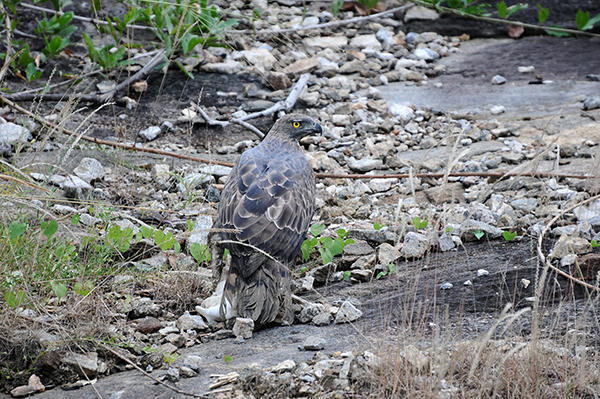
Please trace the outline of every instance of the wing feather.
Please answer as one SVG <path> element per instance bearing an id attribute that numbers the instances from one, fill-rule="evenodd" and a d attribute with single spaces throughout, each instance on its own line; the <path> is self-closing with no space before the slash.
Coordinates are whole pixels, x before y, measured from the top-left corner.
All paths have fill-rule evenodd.
<path id="1" fill-rule="evenodd" d="M 223 233 L 225 239 L 247 242 L 261 249 L 284 262 L 288 262 L 296 255 L 309 227 L 314 210 L 314 174 L 304 156 L 300 151 L 273 154 L 265 153 L 259 146 L 244 153 L 232 171 L 222 193 L 217 226 L 227 228 L 234 228 L 242 230 L 238 233 Z M 248 247 L 231 246 L 230 251 L 248 252 Z"/>

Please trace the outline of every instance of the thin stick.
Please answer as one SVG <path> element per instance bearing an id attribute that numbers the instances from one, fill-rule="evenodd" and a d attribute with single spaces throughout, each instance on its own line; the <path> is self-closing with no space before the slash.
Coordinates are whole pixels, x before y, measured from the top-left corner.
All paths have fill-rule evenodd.
<path id="1" fill-rule="evenodd" d="M 58 11 L 26 3 L 20 3 L 19 6 L 20 7 L 28 8 L 34 10 L 60 16 L 64 15 L 64 11 Z M 73 19 L 96 24 L 103 25 L 110 25 L 109 22 L 102 20 L 74 15 L 73 14 Z M 129 25 L 129 24 L 125 26 L 128 28 L 144 30 L 154 30 L 154 28 L 148 26 L 138 25 Z M 114 26 L 116 26 L 116 23 L 110 23 Z"/>
<path id="2" fill-rule="evenodd" d="M 360 23 L 379 18 L 407 9 L 413 6 L 413 4 L 408 4 L 398 7 L 378 13 L 366 16 L 355 17 L 350 19 L 306 26 L 295 28 L 280 29 L 278 30 L 271 29 L 256 31 L 250 29 L 242 30 L 229 30 L 224 33 L 231 34 L 245 34 L 268 35 L 275 35 L 294 32 L 311 30 L 327 28 L 341 26 L 354 23 Z"/>
<path id="3" fill-rule="evenodd" d="M 81 139 L 100 145 L 105 145 L 128 150 L 144 152 L 150 153 L 198 162 L 232 167 L 231 162 L 226 162 L 214 160 L 210 160 L 183 154 L 175 154 L 175 153 L 158 149 L 144 147 L 140 147 L 124 143 L 104 140 L 84 135 Z M 57 130 L 65 134 L 73 136 L 78 136 L 77 133 L 65 128 L 56 125 L 34 114 L 0 95 L 0 101 L 3 102 L 12 108 L 34 119 L 38 122 Z"/>
<path id="4" fill-rule="evenodd" d="M 174 158 L 209 164 L 233 167 L 234 163 L 207 159 L 156 149 L 136 146 L 118 142 L 103 140 L 88 136 L 82 136 L 81 139 L 101 145 L 105 145 L 128 150 L 151 153 Z M 466 177 L 470 176 L 483 177 L 503 177 L 524 176 L 542 178 L 549 177 L 562 178 L 585 179 L 597 178 L 599 176 L 588 175 L 568 174 L 548 172 L 527 172 L 515 173 L 500 171 L 495 172 L 456 172 L 447 174 L 450 177 Z M 361 179 L 368 179 L 409 178 L 410 174 L 385 174 L 381 175 L 349 174 L 318 173 L 314 175 L 318 178 Z M 0 100 L 12 108 L 28 116 L 45 125 L 69 135 L 77 135 L 76 133 L 47 121 L 16 104 L 0 94 Z M 446 173 L 418 173 L 411 176 L 418 178 L 443 178 Z M 216 121 L 221 125 L 230 123 L 227 121 Z M 255 117 L 256 114 L 250 114 L 240 119 L 248 119 L 249 115 Z"/>
<path id="5" fill-rule="evenodd" d="M 257 135 L 261 139 L 265 136 L 261 131 L 252 125 L 246 122 L 239 119 L 233 119 L 230 121 L 223 121 L 212 119 L 206 112 L 203 108 L 196 104 L 194 104 L 196 110 L 200 113 L 202 117 L 208 125 L 226 127 L 231 123 L 235 123 L 247 128 Z"/>
<path id="6" fill-rule="evenodd" d="M 27 186 L 35 189 L 43 191 L 50 194 L 50 190 L 27 181 L 17 178 L 13 176 L 4 174 L 0 174 L 0 179 L 2 180 L 6 180 L 15 182 L 21 185 Z"/>
<path id="7" fill-rule="evenodd" d="M 98 99 L 103 102 L 110 100 L 118 92 L 129 85 L 131 83 L 140 79 L 141 79 L 151 72 L 152 69 L 160 62 L 161 62 L 167 50 L 162 49 L 141 69 L 137 72 L 122 82 L 113 89 L 99 96 Z"/>
<path id="8" fill-rule="evenodd" d="M 27 90 L 17 93 L 7 94 L 6 97 L 14 101 L 25 101 L 40 97 L 40 94 L 34 94 L 44 90 L 48 90 L 67 85 L 81 79 L 95 75 L 103 71 L 103 69 L 102 68 L 89 72 L 61 82 L 50 85 Z M 127 61 L 132 61 L 138 59 L 152 56 L 162 50 L 153 50 L 146 53 L 136 55 L 128 59 Z M 67 96 L 66 94 L 58 94 L 59 100 Z M 51 99 L 47 97 L 44 99 Z M 48 97 L 48 94 L 44 95 Z"/>
<path id="9" fill-rule="evenodd" d="M 567 33 L 577 35 L 584 35 L 594 37 L 600 37 L 600 34 L 567 28 L 548 26 L 532 24 L 492 17 L 479 16 L 464 12 L 460 10 L 442 6 L 435 6 L 428 2 L 420 0 L 410 0 L 414 3 L 428 8 L 439 9 L 447 13 L 451 13 L 456 15 L 469 17 L 478 20 L 517 26 L 539 30 L 544 30 L 556 32 Z"/>
<path id="10" fill-rule="evenodd" d="M 184 395 L 202 399 L 210 399 L 209 396 L 197 394 L 185 391 L 166 383 L 151 375 L 142 369 L 132 361 L 106 345 L 102 345 L 103 348 L 130 365 L 140 372 L 145 376 L 151 379 L 157 383 L 164 386 L 169 389 L 177 393 Z"/>
<path id="11" fill-rule="evenodd" d="M 3 3 L 0 3 L 0 12 L 5 16 L 6 30 L 6 45 L 5 60 L 3 65 L 0 71 L 0 83 L 2 83 L 5 74 L 13 60 L 17 57 L 20 52 L 17 53 L 13 56 L 11 56 L 12 48 L 12 26 L 9 12 L 7 14 Z"/>

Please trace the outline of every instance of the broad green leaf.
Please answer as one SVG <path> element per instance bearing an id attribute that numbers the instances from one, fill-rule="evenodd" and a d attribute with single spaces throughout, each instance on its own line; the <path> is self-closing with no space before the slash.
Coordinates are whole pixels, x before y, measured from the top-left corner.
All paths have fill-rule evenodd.
<path id="1" fill-rule="evenodd" d="M 77 226 L 79 224 L 81 216 L 80 214 L 74 214 L 71 218 L 70 220 L 73 225 Z"/>
<path id="2" fill-rule="evenodd" d="M 224 357 L 224 361 L 227 363 L 231 362 L 232 361 L 232 357 L 229 355 L 225 355 Z"/>
<path id="3" fill-rule="evenodd" d="M 15 221 L 9 225 L 9 236 L 10 240 L 14 240 L 18 238 L 24 234 L 28 227 L 26 223 L 18 222 Z"/>
<path id="4" fill-rule="evenodd" d="M 503 19 L 506 18 L 507 11 L 507 7 L 505 2 L 503 1 L 497 3 L 497 10 L 499 18 Z"/>
<path id="5" fill-rule="evenodd" d="M 190 253 L 198 263 L 206 262 L 210 262 L 211 258 L 210 250 L 208 244 L 202 244 L 195 242 L 190 245 Z"/>
<path id="6" fill-rule="evenodd" d="M 377 280 L 387 275 L 387 272 L 386 271 L 382 271 L 378 273 L 375 278 Z"/>
<path id="7" fill-rule="evenodd" d="M 586 26 L 590 19 L 590 15 L 589 12 L 585 12 L 580 9 L 577 11 L 576 18 L 576 25 L 578 29 L 583 30 L 585 26 Z"/>
<path id="8" fill-rule="evenodd" d="M 383 226 L 383 225 L 377 222 L 376 221 L 373 225 L 373 227 L 376 231 L 380 230 Z"/>
<path id="9" fill-rule="evenodd" d="M 57 221 L 53 219 L 53 220 L 46 222 L 42 222 L 41 227 L 41 229 L 44 235 L 49 239 L 57 232 L 58 228 L 58 223 Z"/>
<path id="10" fill-rule="evenodd" d="M 591 240 L 590 245 L 591 243 L 592 248 L 595 248 L 600 247 L 600 243 L 599 243 L 595 240 Z"/>
<path id="11" fill-rule="evenodd" d="M 309 230 L 314 237 L 318 236 L 324 231 L 325 227 L 325 225 L 323 224 L 313 224 L 309 229 Z"/>
<path id="12" fill-rule="evenodd" d="M 586 23 L 581 29 L 582 30 L 589 30 L 593 28 L 595 24 L 599 22 L 600 20 L 600 13 L 598 14 L 592 18 L 589 19 Z"/>
<path id="13" fill-rule="evenodd" d="M 79 281 L 74 284 L 73 289 L 78 295 L 84 296 L 89 294 L 93 288 L 93 284 L 92 282 L 88 280 L 83 283 L 79 282 Z"/>
<path id="14" fill-rule="evenodd" d="M 141 233 L 144 239 L 149 239 L 152 237 L 155 230 L 153 227 L 144 225 L 141 225 L 140 228 Z"/>
<path id="15" fill-rule="evenodd" d="M 351 275 L 351 271 L 350 270 L 346 270 L 345 272 L 344 270 L 342 277 L 343 275 L 342 279 L 345 281 L 349 279 Z"/>
<path id="16" fill-rule="evenodd" d="M 567 37 L 572 36 L 568 33 L 554 30 L 549 29 L 546 29 L 545 32 L 549 35 L 557 37 Z M 551 28 L 561 28 L 561 27 L 554 25 L 550 25 Z"/>
<path id="17" fill-rule="evenodd" d="M 504 231 L 503 234 L 503 238 L 504 236 L 505 241 L 509 242 L 516 238 L 517 234 L 517 232 Z"/>
<path id="18" fill-rule="evenodd" d="M 15 308 L 21 305 L 25 302 L 26 293 L 25 292 L 20 290 L 16 292 L 12 291 L 7 291 L 5 294 L 5 300 L 8 305 L 13 308 Z"/>
<path id="19" fill-rule="evenodd" d="M 55 281 L 51 282 L 51 286 L 53 291 L 59 300 L 60 300 L 66 295 L 67 291 L 67 287 L 61 282 L 53 282 Z"/>
<path id="20" fill-rule="evenodd" d="M 549 8 L 545 8 L 540 5 L 542 4 L 539 4 L 537 5 L 538 9 L 538 19 L 539 23 L 543 24 L 547 19 L 549 15 Z"/>
<path id="21" fill-rule="evenodd" d="M 485 233 L 481 230 L 475 230 L 473 234 L 474 234 L 474 235 L 478 240 L 482 238 L 483 237 Z"/>

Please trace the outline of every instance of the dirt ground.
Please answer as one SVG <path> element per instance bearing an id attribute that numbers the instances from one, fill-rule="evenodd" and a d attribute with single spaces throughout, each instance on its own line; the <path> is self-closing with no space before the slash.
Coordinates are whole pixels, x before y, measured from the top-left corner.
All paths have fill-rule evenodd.
<path id="1" fill-rule="evenodd" d="M 321 288 L 303 298 L 308 300 L 333 302 L 341 298 L 357 298 L 364 316 L 353 324 L 319 327 L 308 325 L 267 328 L 255 333 L 252 339 L 242 343 L 230 338 L 218 341 L 211 341 L 183 350 L 181 355 L 198 354 L 206 361 L 198 377 L 177 382 L 178 388 L 197 393 L 207 393 L 212 375 L 256 367 L 263 368 L 291 358 L 298 363 L 313 357 L 313 352 L 299 351 L 298 347 L 307 336 L 318 336 L 326 339 L 325 352 L 330 353 L 357 348 L 374 348 L 384 342 L 395 342 L 395 333 L 409 325 L 420 326 L 425 345 L 437 326 L 460 338 L 473 338 L 488 330 L 506 304 L 511 303 L 516 309 L 531 306 L 538 268 L 535 239 L 526 236 L 519 242 L 494 241 L 468 244 L 454 252 L 433 253 L 424 259 L 402 263 L 395 274 L 388 279 L 355 285 L 344 282 Z M 479 52 L 471 58 L 458 61 L 448 58 L 449 73 L 440 79 L 454 79 L 452 83 L 459 87 L 463 81 L 487 84 L 493 75 L 501 74 L 510 80 L 524 79 L 516 73 L 517 66 L 533 64 L 546 78 L 558 81 L 583 80 L 588 73 L 600 73 L 600 57 L 591 56 L 600 50 L 600 40 L 584 38 L 571 38 L 527 37 L 517 41 L 497 40 L 493 46 Z M 257 75 L 224 76 L 216 74 L 196 74 L 196 80 L 190 80 L 177 69 L 170 69 L 165 76 L 155 74 L 148 80 L 149 90 L 137 99 L 141 105 L 132 111 L 116 105 L 104 108 L 89 121 L 91 135 L 103 138 L 112 136 L 135 141 L 138 130 L 173 118 L 192 101 L 223 107 L 237 107 L 242 102 L 234 97 L 217 96 L 217 91 L 241 91 L 246 84 L 254 83 L 261 87 L 263 79 Z M 181 398 L 185 397 L 154 383 L 134 370 L 120 373 L 99 379 L 93 388 L 89 386 L 73 391 L 51 390 L 38 394 L 35 398 L 98 398 L 97 391 L 105 398 Z M 201 126 L 190 126 L 184 133 L 163 135 L 152 144 L 159 148 L 170 146 L 193 147 L 201 154 L 211 154 L 219 159 L 232 161 L 235 155 L 216 156 L 213 152 L 215 146 L 256 138 L 253 134 L 236 126 L 226 129 Z M 570 317 L 576 318 L 585 301 L 585 293 L 562 278 L 554 277 L 545 305 L 549 315 L 553 314 L 555 302 L 571 308 Z M 137 165 L 152 163 L 161 158 L 148 155 L 116 152 L 110 154 L 86 150 L 76 150 L 64 166 L 68 169 L 77 164 L 82 157 L 91 155 L 117 168 L 122 157 Z M 531 332 L 530 319 L 523 318 L 504 333 L 525 336 Z M 273 122 L 271 117 L 254 121 L 258 128 L 266 132 Z M 36 154 L 38 162 L 57 158 L 57 152 L 50 151 Z M 53 103 L 41 103 L 38 113 L 48 114 L 53 112 Z M 16 164 L 31 164 L 31 154 L 24 153 Z M 453 283 L 453 290 L 440 291 L 439 286 L 444 283 Z M 75 115 L 69 125 L 76 126 L 82 121 L 83 116 Z M 223 354 L 231 355 L 232 362 L 223 363 Z M 479 269 L 488 270 L 488 275 L 476 276 Z M 524 288 L 521 279 L 527 279 L 532 283 Z M 568 319 L 558 329 L 568 330 Z M 550 316 L 546 321 L 552 327 L 555 320 Z M 572 118 L 580 118 L 579 112 L 573 110 Z M 559 334 L 563 331 L 554 330 L 547 334 Z M 478 100 L 474 92 L 470 101 Z M 524 117 L 515 112 L 514 119 Z M 463 285 L 469 279 L 474 285 Z"/>

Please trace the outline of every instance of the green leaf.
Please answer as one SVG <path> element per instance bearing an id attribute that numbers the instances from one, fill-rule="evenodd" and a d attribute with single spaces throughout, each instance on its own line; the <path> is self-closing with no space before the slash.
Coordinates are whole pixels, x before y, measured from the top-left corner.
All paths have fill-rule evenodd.
<path id="1" fill-rule="evenodd" d="M 578 29 L 583 30 L 584 30 L 590 19 L 590 15 L 589 12 L 585 12 L 580 9 L 577 11 L 576 18 L 576 25 Z"/>
<path id="2" fill-rule="evenodd" d="M 321 256 L 323 264 L 324 265 L 331 263 L 333 259 L 333 255 L 328 248 L 319 248 L 319 252 Z"/>
<path id="3" fill-rule="evenodd" d="M 144 239 L 149 239 L 153 236 L 155 229 L 151 226 L 141 225 L 140 228 L 141 233 Z"/>
<path id="4" fill-rule="evenodd" d="M 420 230 L 426 228 L 428 224 L 427 220 L 423 220 L 419 217 L 418 216 L 412 219 L 412 223 L 417 230 Z"/>
<path id="5" fill-rule="evenodd" d="M 387 275 L 387 272 L 386 271 L 382 271 L 378 273 L 375 278 L 377 280 Z"/>
<path id="6" fill-rule="evenodd" d="M 155 230 L 153 237 L 155 242 L 159 247 L 163 251 L 171 249 L 173 247 L 176 240 L 172 232 L 165 233 L 160 230 Z"/>
<path id="7" fill-rule="evenodd" d="M 51 282 L 51 286 L 54 293 L 60 301 L 66 294 L 67 292 L 67 287 L 61 282 L 53 282 L 55 281 Z"/>
<path id="8" fill-rule="evenodd" d="M 325 227 L 325 225 L 323 224 L 313 224 L 309 229 L 309 230 L 314 237 L 318 236 L 324 231 Z"/>
<path id="9" fill-rule="evenodd" d="M 503 234 L 503 236 L 506 242 L 509 242 L 516 238 L 517 234 L 517 232 L 504 231 Z"/>
<path id="10" fill-rule="evenodd" d="M 79 282 L 79 281 L 74 284 L 73 289 L 77 294 L 81 296 L 85 296 L 89 294 L 93 288 L 93 284 L 92 282 L 88 280 L 83 283 Z"/>
<path id="11" fill-rule="evenodd" d="M 351 271 L 349 270 L 345 270 L 347 271 L 344 271 L 342 276 L 342 280 L 347 281 L 349 279 L 351 275 Z"/>
<path id="12" fill-rule="evenodd" d="M 567 37 L 572 36 L 568 33 L 559 31 L 548 29 L 546 29 L 545 32 L 549 35 L 557 37 Z M 552 28 L 561 28 L 561 27 L 554 25 L 549 26 Z"/>
<path id="13" fill-rule="evenodd" d="M 176 66 L 191 80 L 194 80 L 195 78 L 193 74 L 185 68 L 185 66 L 179 61 L 175 61 Z"/>
<path id="14" fill-rule="evenodd" d="M 70 219 L 71 223 L 75 226 L 77 226 L 79 224 L 81 216 L 80 214 L 74 214 Z"/>
<path id="15" fill-rule="evenodd" d="M 195 242 L 190 245 L 190 253 L 198 263 L 206 262 L 210 262 L 211 256 L 210 250 L 208 244 L 202 244 Z"/>
<path id="16" fill-rule="evenodd" d="M 58 222 L 54 219 L 48 222 L 42 222 L 41 227 L 41 229 L 44 235 L 49 239 L 55 234 L 58 229 Z"/>
<path id="17" fill-rule="evenodd" d="M 539 4 L 537 5 L 538 9 L 538 19 L 539 23 L 543 24 L 547 19 L 549 15 L 549 8 L 545 8 L 540 5 L 542 4 Z"/>
<path id="18" fill-rule="evenodd" d="M 331 8 L 332 14 L 335 16 L 337 16 L 343 5 L 344 1 L 345 0 L 333 0 Z"/>
<path id="19" fill-rule="evenodd" d="M 600 243 L 599 243 L 595 240 L 591 240 L 590 245 L 591 243 L 592 248 L 595 248 L 600 247 Z"/>
<path id="20" fill-rule="evenodd" d="M 339 229 L 338 229 L 336 233 L 337 233 L 338 237 L 342 238 L 346 237 L 348 233 L 345 229 L 341 228 Z"/>
<path id="21" fill-rule="evenodd" d="M 600 21 L 600 13 L 595 16 L 587 21 L 585 25 L 580 29 L 582 30 L 589 30 L 593 28 L 596 23 Z"/>
<path id="22" fill-rule="evenodd" d="M 485 233 L 481 230 L 475 230 L 473 234 L 474 234 L 474 235 L 478 240 L 482 238 L 483 237 Z"/>
<path id="23" fill-rule="evenodd" d="M 28 227 L 26 223 L 18 222 L 14 221 L 16 222 L 11 223 L 8 230 L 9 232 L 9 236 L 10 240 L 14 240 L 18 238 L 24 234 Z"/>
<path id="24" fill-rule="evenodd" d="M 497 3 L 497 10 L 499 18 L 503 19 L 506 18 L 507 11 L 507 7 L 505 2 L 503 1 Z"/>
<path id="25" fill-rule="evenodd" d="M 445 233 L 450 233 L 453 229 L 452 227 L 448 226 L 445 228 Z"/>
<path id="26" fill-rule="evenodd" d="M 383 225 L 377 222 L 376 221 L 373 225 L 374 230 L 378 231 L 379 230 L 384 227 Z"/>
<path id="27" fill-rule="evenodd" d="M 224 361 L 227 363 L 231 362 L 232 361 L 232 357 L 229 355 L 225 355 L 224 357 Z"/>
<path id="28" fill-rule="evenodd" d="M 528 8 L 528 4 L 519 3 L 508 8 L 507 10 L 506 17 L 507 19 L 511 17 L 514 14 L 520 11 Z"/>
<path id="29" fill-rule="evenodd" d="M 12 291 L 7 291 L 5 294 L 5 300 L 8 305 L 13 308 L 15 308 L 21 305 L 25 302 L 26 293 L 25 292 L 20 290 L 20 291 L 16 292 Z"/>
<path id="30" fill-rule="evenodd" d="M 26 79 L 30 82 L 37 79 L 42 76 L 42 71 L 37 69 L 34 62 L 32 62 L 27 65 L 25 72 L 26 76 Z"/>
<path id="31" fill-rule="evenodd" d="M 391 274 L 395 273 L 396 268 L 395 264 L 390 263 L 389 265 L 388 263 L 388 269 Z"/>

